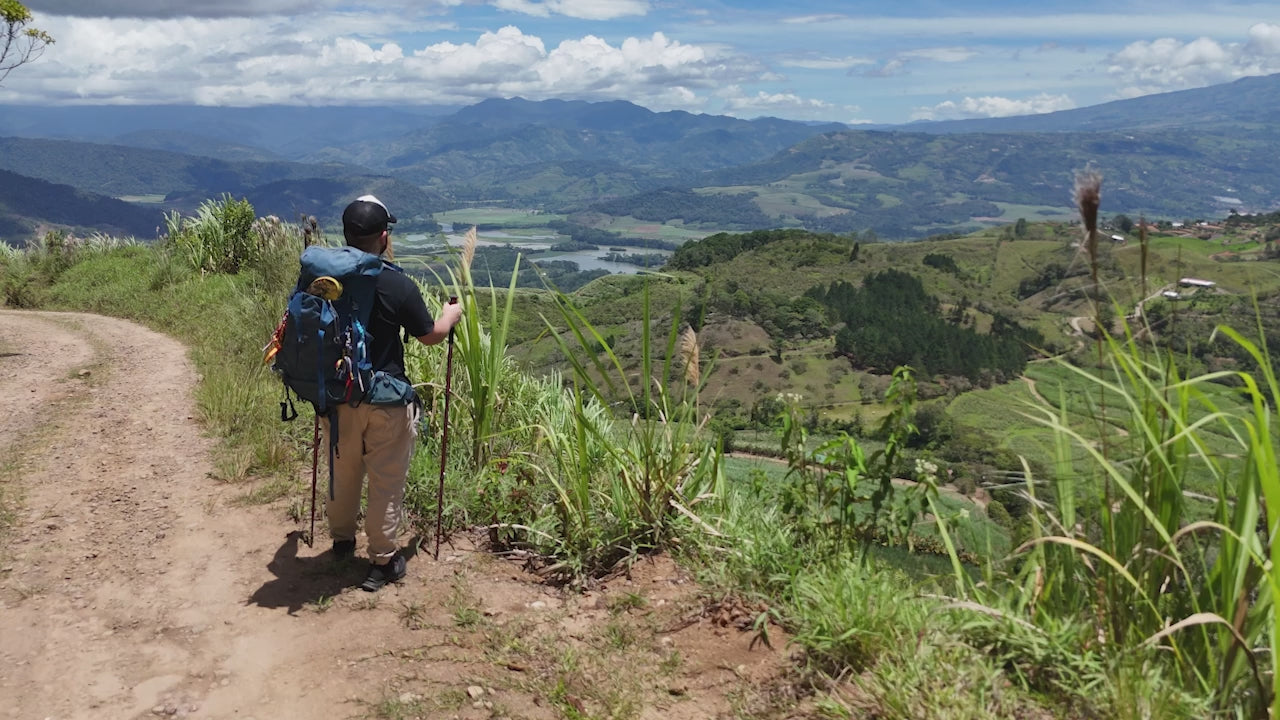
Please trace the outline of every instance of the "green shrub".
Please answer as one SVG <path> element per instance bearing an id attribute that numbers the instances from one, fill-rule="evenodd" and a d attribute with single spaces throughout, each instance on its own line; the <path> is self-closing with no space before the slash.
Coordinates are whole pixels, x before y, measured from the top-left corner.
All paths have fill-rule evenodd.
<path id="1" fill-rule="evenodd" d="M 987 516 L 994 522 L 1001 527 L 1007 530 L 1012 530 L 1014 526 L 1014 521 L 1008 511 L 1002 503 L 995 500 L 991 500 L 986 507 Z"/>
<path id="2" fill-rule="evenodd" d="M 166 216 L 167 235 L 165 242 L 196 271 L 211 273 L 235 273 L 259 259 L 262 249 L 255 234 L 251 232 L 255 219 L 254 210 L 247 200 L 234 200 L 230 194 L 225 194 L 218 200 L 207 200 L 199 206 L 194 217 L 183 218 L 176 211 Z"/>

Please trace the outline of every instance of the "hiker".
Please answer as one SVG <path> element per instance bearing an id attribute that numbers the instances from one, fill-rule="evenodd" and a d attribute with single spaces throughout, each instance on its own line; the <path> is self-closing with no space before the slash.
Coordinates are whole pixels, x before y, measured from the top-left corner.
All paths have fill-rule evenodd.
<path id="1" fill-rule="evenodd" d="M 398 551 L 397 536 L 409 467 L 415 444 L 420 405 L 415 401 L 402 406 L 363 402 L 358 404 L 338 403 L 329 411 L 336 414 L 337 435 L 333 457 L 333 489 L 325 504 L 336 559 L 353 557 L 363 478 L 368 476 L 368 497 L 365 527 L 371 564 L 361 589 L 373 592 L 406 576 L 406 560 Z M 426 345 L 441 343 L 461 317 L 460 304 L 443 305 L 439 317 L 432 320 L 417 284 L 403 272 L 384 271 L 377 274 L 375 295 L 368 324 L 368 356 L 373 369 L 407 385 L 401 331 Z M 343 214 L 343 230 L 347 245 L 381 257 L 390 247 L 390 233 L 397 218 L 373 195 L 363 195 L 348 205 Z M 327 414 L 321 420 L 328 445 L 331 419 Z"/>

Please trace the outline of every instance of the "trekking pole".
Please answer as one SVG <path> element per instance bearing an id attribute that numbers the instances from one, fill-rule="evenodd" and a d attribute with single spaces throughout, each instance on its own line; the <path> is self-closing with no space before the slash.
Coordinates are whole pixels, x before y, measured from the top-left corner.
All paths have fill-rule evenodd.
<path id="1" fill-rule="evenodd" d="M 320 430 L 319 415 L 317 414 L 314 421 L 313 444 L 313 460 L 311 482 L 310 530 L 307 543 L 308 547 L 314 547 L 314 535 L 316 508 L 317 471 L 318 459 L 318 450 L 320 439 Z"/>
<path id="2" fill-rule="evenodd" d="M 435 545 L 433 558 L 438 561 L 442 530 L 442 518 L 445 472 L 446 467 L 449 423 L 449 414 L 451 391 L 451 376 L 452 358 L 454 346 L 454 327 L 451 327 L 447 339 L 446 369 L 443 424 L 442 433 L 440 468 L 437 503 L 437 515 Z M 457 296 L 451 296 L 449 301 L 450 305 L 458 303 Z"/>

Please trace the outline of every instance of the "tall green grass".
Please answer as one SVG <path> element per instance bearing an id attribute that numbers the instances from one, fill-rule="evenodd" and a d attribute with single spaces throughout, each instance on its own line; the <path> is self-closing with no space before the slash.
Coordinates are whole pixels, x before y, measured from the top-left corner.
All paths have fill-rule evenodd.
<path id="1" fill-rule="evenodd" d="M 444 423 L 468 440 L 463 449 L 450 448 L 445 463 L 452 499 L 448 521 L 487 524 L 495 548 L 534 554 L 544 573 L 569 583 L 606 573 L 638 554 L 668 547 L 690 528 L 711 529 L 697 516 L 697 507 L 715 496 L 722 477 L 717 450 L 706 438 L 705 418 L 697 413 L 697 378 L 690 381 L 688 355 L 696 352 L 696 338 L 681 349 L 677 311 L 663 350 L 646 316 L 640 339 L 643 349 L 639 370 L 625 366 L 602 332 L 594 327 L 565 295 L 551 293 L 556 319 L 544 317 L 548 333 L 574 368 L 572 379 L 563 382 L 557 374 L 537 381 L 517 372 L 506 350 L 506 336 L 514 315 L 515 279 L 501 296 L 495 288 L 478 286 L 470 272 L 475 240 L 473 230 L 457 259 L 457 267 L 449 267 L 430 294 L 459 297 L 466 311 L 456 329 L 450 418 L 441 417 L 447 349 L 414 348 L 410 354 L 411 374 L 433 378 L 425 387 L 432 413 L 427 449 L 437 454 Z M 430 506 L 425 489 L 431 481 L 425 467 L 416 466 L 410 482 L 410 501 L 421 511 Z"/>
<path id="2" fill-rule="evenodd" d="M 1122 402 L 1119 410 L 1136 419 L 1125 441 L 1115 439 L 1105 448 L 1072 417 L 1050 407 L 1027 417 L 1051 430 L 1060 442 L 1046 497 L 1031 479 L 1025 491 L 1033 503 L 1033 538 L 1015 551 L 1019 567 L 1005 582 L 976 584 L 957 569 L 957 581 L 965 594 L 1003 617 L 1020 618 L 1040 630 L 1067 622 L 1077 623 L 1076 651 L 1098 654 L 1114 666 L 1137 660 L 1167 668 L 1169 676 L 1191 693 L 1210 699 L 1217 712 L 1264 717 L 1275 698 L 1272 530 L 1264 519 L 1280 508 L 1280 475 L 1275 462 L 1275 409 L 1280 399 L 1266 352 L 1228 327 L 1220 329 L 1256 356 L 1261 380 L 1246 372 L 1211 373 L 1185 379 L 1171 358 L 1129 336 L 1106 339 L 1106 368 L 1072 370 Z M 1184 494 L 1185 480 L 1193 465 L 1215 476 L 1217 501 L 1208 520 L 1194 515 Z M 1201 439 L 1212 428 L 1230 434 L 1247 462 L 1230 473 Z M 1231 378 L 1240 383 L 1252 406 L 1245 412 L 1223 410 L 1214 401 L 1213 385 Z M 1093 462 L 1084 474 L 1072 460 L 1073 451 L 1084 451 Z"/>
<path id="3" fill-rule="evenodd" d="M 634 507 L 645 533 L 654 541 L 665 536 L 668 519 L 680 515 L 697 520 L 691 508 L 705 497 L 717 497 L 723 479 L 719 454 L 706 428 L 707 417 L 699 412 L 702 371 L 695 333 L 689 330 L 682 336 L 682 318 L 679 305 L 673 309 L 664 345 L 656 344 L 648 283 L 644 284 L 638 368 L 627 367 L 609 342 L 563 295 L 556 295 L 560 317 L 554 322 L 547 318 L 548 327 L 574 371 L 579 392 L 588 394 L 602 404 L 618 403 L 631 416 L 621 424 L 621 442 L 608 443 L 611 458 L 620 473 L 616 482 L 610 482 L 611 500 L 616 507 Z M 599 440 L 609 439 L 601 427 L 587 423 L 587 430 Z"/>
<path id="4" fill-rule="evenodd" d="M 507 397 L 499 392 L 499 388 L 513 369 L 513 363 L 507 352 L 507 337 L 511 323 L 519 266 L 518 257 L 503 302 L 499 302 L 496 289 L 488 285 L 486 302 L 481 302 L 481 290 L 473 280 L 471 267 L 477 242 L 476 230 L 473 226 L 467 234 L 457 268 L 447 267 L 448 281 L 440 280 L 449 296 L 458 298 L 466 310 L 454 336 L 459 369 L 467 377 L 463 387 L 468 396 L 464 406 L 470 417 L 472 463 L 477 467 L 484 466 L 490 457 L 492 437 L 503 422 L 503 413 L 507 407 Z M 488 308 L 488 322 L 484 323 L 482 308 Z"/>
<path id="5" fill-rule="evenodd" d="M 1032 503 L 1032 538 L 1015 550 L 1012 570 L 988 565 L 985 582 L 974 582 L 955 561 L 955 583 L 965 600 L 956 607 L 985 612 L 969 628 L 1014 624 L 1027 631 L 1000 642 L 1008 656 L 1027 658 L 1035 644 L 1061 628 L 1074 628 L 1061 638 L 1074 656 L 1095 655 L 1113 672 L 1151 666 L 1182 691 L 1206 700 L 1215 714 L 1234 717 L 1274 717 L 1277 713 L 1274 592 L 1279 582 L 1271 519 L 1280 508 L 1280 471 L 1276 462 L 1276 414 L 1280 396 L 1269 351 L 1230 328 L 1218 327 L 1254 358 L 1255 370 L 1182 375 L 1176 357 L 1151 343 L 1148 329 L 1122 321 L 1123 334 L 1097 333 L 1097 366 L 1083 369 L 1058 360 L 1061 371 L 1073 374 L 1098 394 L 1086 413 L 1060 397 L 1056 406 L 1026 412 L 1026 418 L 1051 431 L 1055 440 L 1054 463 L 1042 489 L 1029 472 L 1025 495 Z M 1208 517 L 1193 508 L 1186 493 L 1191 476 L 1206 477 L 1214 502 Z M 1096 237 L 1087 211 L 1097 212 L 1097 178 L 1091 202 L 1080 202 L 1090 236 L 1086 248 L 1096 269 Z M 1211 438 L 1229 438 L 1243 462 L 1225 463 Z M 1243 403 L 1221 403 L 1223 382 L 1239 387 Z M 1128 434 L 1119 437 L 1105 429 L 1115 417 L 1123 418 Z"/>

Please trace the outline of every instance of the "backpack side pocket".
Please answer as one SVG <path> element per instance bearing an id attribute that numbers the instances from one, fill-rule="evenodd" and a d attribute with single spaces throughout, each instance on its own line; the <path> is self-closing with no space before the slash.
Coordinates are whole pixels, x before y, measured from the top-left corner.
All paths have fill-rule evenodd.
<path id="1" fill-rule="evenodd" d="M 401 379 L 382 371 L 376 371 L 373 376 L 369 389 L 365 397 L 365 402 L 377 406 L 404 406 L 414 402 L 417 396 L 415 391 L 411 384 Z"/>

